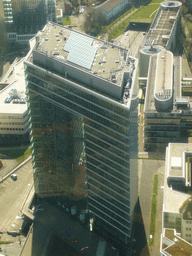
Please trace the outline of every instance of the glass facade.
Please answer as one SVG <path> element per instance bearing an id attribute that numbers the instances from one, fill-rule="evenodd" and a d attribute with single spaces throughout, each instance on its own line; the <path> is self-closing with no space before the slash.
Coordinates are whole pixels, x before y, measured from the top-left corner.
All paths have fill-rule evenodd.
<path id="1" fill-rule="evenodd" d="M 50 20 L 55 21 L 55 1 L 53 0 L 3 0 L 4 12 L 6 27 L 6 29 L 8 33 L 26 34 L 36 34 L 38 30 L 41 30 L 44 26 L 46 24 L 47 20 Z"/>
<path id="2" fill-rule="evenodd" d="M 78 198 L 87 197 L 88 207 L 90 212 L 97 220 L 97 224 L 101 226 L 106 225 L 109 232 L 123 241 L 126 242 L 131 232 L 131 220 L 133 209 L 133 200 L 135 202 L 138 195 L 137 184 L 137 167 L 138 139 L 137 124 L 138 120 L 137 103 L 137 97 L 131 101 L 131 107 L 128 107 L 124 104 L 113 100 L 80 85 L 45 70 L 27 62 L 25 64 L 26 81 L 31 128 L 31 137 L 34 172 L 35 189 L 36 193 L 42 197 L 47 196 L 56 196 L 61 195 L 73 198 Z M 132 184 L 130 184 L 131 177 L 130 172 L 131 168 L 133 173 Z"/>

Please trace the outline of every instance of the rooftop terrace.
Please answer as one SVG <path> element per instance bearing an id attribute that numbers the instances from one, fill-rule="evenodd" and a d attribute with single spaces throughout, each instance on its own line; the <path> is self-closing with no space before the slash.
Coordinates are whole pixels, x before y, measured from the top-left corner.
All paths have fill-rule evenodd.
<path id="1" fill-rule="evenodd" d="M 97 39 L 81 33 L 52 23 L 48 23 L 44 30 L 38 33 L 38 39 L 39 41 L 36 50 L 44 52 L 48 55 L 53 56 L 61 60 L 69 62 L 76 65 L 81 68 L 91 72 L 100 76 L 105 79 L 111 80 L 118 85 L 120 85 L 122 80 L 123 72 L 129 71 L 129 65 L 127 65 L 127 58 L 128 50 Z"/>

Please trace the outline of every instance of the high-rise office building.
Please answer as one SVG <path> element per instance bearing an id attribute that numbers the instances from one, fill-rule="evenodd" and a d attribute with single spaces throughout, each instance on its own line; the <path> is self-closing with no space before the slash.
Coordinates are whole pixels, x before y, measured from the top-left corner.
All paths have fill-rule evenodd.
<path id="1" fill-rule="evenodd" d="M 55 196 L 59 201 L 63 198 L 71 198 L 75 203 L 82 198 L 86 198 L 89 211 L 95 222 L 95 226 L 100 227 L 116 239 L 126 243 L 131 234 L 132 221 L 134 209 L 138 196 L 138 172 L 137 168 L 138 140 L 138 114 L 137 107 L 138 103 L 137 70 L 138 60 L 129 56 L 129 51 L 119 46 L 83 34 L 49 22 L 37 35 L 28 57 L 25 62 L 25 72 L 31 128 L 31 140 L 34 174 L 35 193 L 42 198 Z"/>
<path id="2" fill-rule="evenodd" d="M 56 17 L 55 8 L 55 0 L 3 0 L 3 5 L 7 37 L 10 42 L 28 43 L 29 39 L 33 37 L 36 33 L 44 27 L 48 20 L 55 21 Z"/>

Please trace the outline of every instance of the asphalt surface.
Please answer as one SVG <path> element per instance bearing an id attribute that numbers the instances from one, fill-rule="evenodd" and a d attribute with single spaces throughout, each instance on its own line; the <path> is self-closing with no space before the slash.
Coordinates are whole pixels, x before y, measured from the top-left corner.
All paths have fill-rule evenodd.
<path id="1" fill-rule="evenodd" d="M 23 221 L 21 217 L 21 213 L 20 210 L 23 203 L 31 185 L 33 181 L 32 163 L 30 159 L 27 163 L 15 172 L 17 176 L 17 180 L 15 182 L 10 176 L 0 184 L 0 204 L 1 208 L 0 213 L 0 227 L 1 235 L 0 240 L 3 241 L 17 242 L 21 239 L 22 240 L 25 238 L 22 236 L 15 236 L 7 234 L 7 230 L 9 232 L 14 231 L 18 232 L 21 226 Z M 7 254 L 11 256 L 14 255 L 19 255 L 17 254 Z"/>

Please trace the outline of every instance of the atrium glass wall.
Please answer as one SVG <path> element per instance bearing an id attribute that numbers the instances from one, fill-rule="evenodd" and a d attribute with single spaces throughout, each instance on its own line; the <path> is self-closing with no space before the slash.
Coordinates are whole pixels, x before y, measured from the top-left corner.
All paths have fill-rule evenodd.
<path id="1" fill-rule="evenodd" d="M 5 21 L 7 32 L 9 32 L 21 34 L 33 34 L 37 33 L 37 31 L 42 29 L 46 23 L 48 19 L 54 21 L 55 21 L 55 1 L 53 0 L 3 0 Z"/>

